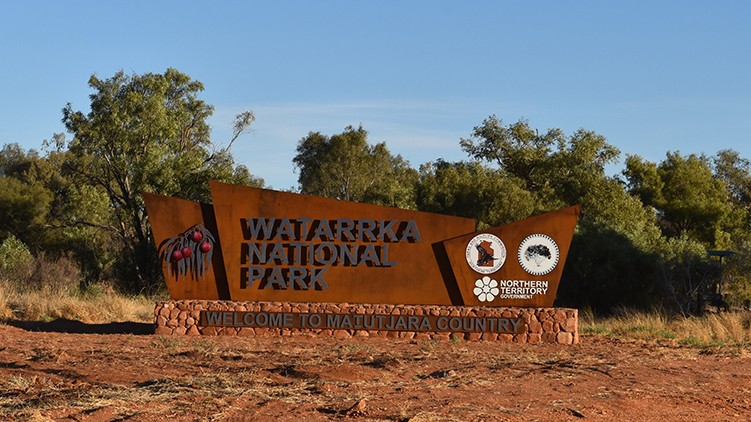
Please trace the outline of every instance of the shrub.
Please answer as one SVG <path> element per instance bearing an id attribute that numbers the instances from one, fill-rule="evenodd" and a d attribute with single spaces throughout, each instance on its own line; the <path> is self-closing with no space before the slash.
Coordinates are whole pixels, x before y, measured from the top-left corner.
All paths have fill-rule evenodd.
<path id="1" fill-rule="evenodd" d="M 573 238 L 569 254 L 562 276 L 555 306 L 588 307 L 596 313 L 607 314 L 619 307 L 648 309 L 655 305 L 659 285 L 658 254 L 643 251 L 626 236 L 602 226 L 583 223 Z"/>
<path id="2" fill-rule="evenodd" d="M 745 243 L 736 248 L 736 253 L 728 259 L 723 269 L 723 281 L 727 283 L 723 292 L 728 294 L 727 300 L 733 305 L 738 306 L 743 305 L 745 301 L 751 299 L 751 244 Z"/>
<path id="3" fill-rule="evenodd" d="M 28 286 L 35 290 L 58 295 L 67 295 L 77 293 L 79 290 L 81 279 L 81 274 L 79 269 L 69 258 L 64 256 L 54 259 L 49 258 L 45 253 L 41 252 L 37 256 L 33 272 L 29 278 Z"/>
<path id="4" fill-rule="evenodd" d="M 3 278 L 12 284 L 24 284 L 29 278 L 33 272 L 35 264 L 34 258 L 25 244 L 12 235 L 11 235 L 0 244 L 0 278 Z"/>

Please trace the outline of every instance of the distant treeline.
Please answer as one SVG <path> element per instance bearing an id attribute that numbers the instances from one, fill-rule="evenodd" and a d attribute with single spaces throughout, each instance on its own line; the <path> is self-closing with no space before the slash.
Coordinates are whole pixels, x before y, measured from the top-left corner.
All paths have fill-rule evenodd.
<path id="1" fill-rule="evenodd" d="M 601 135 L 583 128 L 569 135 L 559 129 L 537 130 L 524 119 L 508 125 L 491 115 L 457 145 L 467 154 L 467 161 L 447 162 L 439 158 L 416 169 L 400 156 L 391 153 L 385 143 L 369 144 L 364 127 L 349 127 L 331 136 L 312 131 L 298 142 L 294 163 L 301 193 L 476 218 L 480 230 L 575 204 L 583 204 L 583 210 L 564 273 L 557 304 L 607 311 L 619 307 L 660 307 L 684 313 L 697 312 L 704 303 L 739 305 L 751 297 L 751 162 L 728 148 L 712 156 L 667 152 L 665 159 L 657 163 L 627 154 L 622 175 L 606 176 L 604 166 L 618 162 L 622 154 Z M 81 271 L 81 288 L 106 281 L 126 293 L 153 293 L 165 287 L 140 192 L 148 191 L 210 203 L 208 180 L 263 187 L 263 181 L 235 162 L 230 150 L 233 142 L 249 128 L 255 118 L 250 110 L 237 116 L 232 138 L 222 149 L 212 142 L 208 120 L 214 109 L 198 97 L 204 86 L 174 68 L 160 74 L 127 75 L 121 72 L 106 80 L 91 76 L 90 113 L 75 111 L 70 104 L 63 108 L 62 119 L 72 139 L 58 133 L 44 143 L 42 153 L 6 143 L 0 152 L 0 279 L 19 279 L 16 263 L 41 254 L 74 261 Z"/>

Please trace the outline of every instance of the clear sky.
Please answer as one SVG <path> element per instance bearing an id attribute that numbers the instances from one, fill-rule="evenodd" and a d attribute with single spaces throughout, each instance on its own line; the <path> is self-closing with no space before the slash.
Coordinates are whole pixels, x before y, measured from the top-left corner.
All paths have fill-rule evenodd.
<path id="1" fill-rule="evenodd" d="M 202 99 L 216 108 L 211 121 L 214 142 L 227 143 L 234 114 L 250 109 L 258 116 L 253 130 L 233 146 L 234 157 L 276 189 L 297 186 L 292 162 L 297 142 L 312 130 L 330 135 L 360 124 L 370 133 L 370 142 L 386 142 L 391 151 L 407 158 L 414 167 L 439 158 L 452 161 L 467 159 L 459 147 L 459 138 L 469 136 L 473 128 L 493 113 L 508 123 L 524 118 L 541 131 L 555 126 L 569 133 L 581 127 L 601 133 L 624 154 L 638 154 L 652 161 L 661 161 L 667 151 L 713 154 L 728 147 L 751 159 L 751 1 L 326 1 L 0 1 L 0 145 L 16 141 L 25 148 L 41 149 L 42 141 L 63 130 L 61 109 L 70 101 L 76 110 L 88 111 L 89 76 L 108 78 L 121 69 L 129 73 L 161 73 L 171 66 L 204 83 Z M 615 174 L 620 165 L 608 169 Z"/>

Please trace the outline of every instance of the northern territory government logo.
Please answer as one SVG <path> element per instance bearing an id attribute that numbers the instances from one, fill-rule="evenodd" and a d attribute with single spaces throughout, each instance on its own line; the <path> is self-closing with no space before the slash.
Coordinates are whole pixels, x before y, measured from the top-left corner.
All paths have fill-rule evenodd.
<path id="1" fill-rule="evenodd" d="M 557 265 L 559 258 L 559 249 L 556 243 L 551 237 L 544 234 L 534 234 L 525 238 L 521 243 L 518 250 L 518 260 L 523 269 L 528 273 L 534 275 L 544 275 L 550 273 Z"/>
<path id="2" fill-rule="evenodd" d="M 494 300 L 499 294 L 498 282 L 494 279 L 491 279 L 489 276 L 485 276 L 480 279 L 476 279 L 475 286 L 473 292 L 480 302 L 490 302 Z"/>
<path id="3" fill-rule="evenodd" d="M 482 274 L 490 274 L 499 270 L 505 262 L 506 258 L 506 248 L 501 239 L 494 235 L 488 233 L 484 233 L 476 236 L 471 239 L 466 248 L 466 260 L 470 267 L 475 271 Z"/>

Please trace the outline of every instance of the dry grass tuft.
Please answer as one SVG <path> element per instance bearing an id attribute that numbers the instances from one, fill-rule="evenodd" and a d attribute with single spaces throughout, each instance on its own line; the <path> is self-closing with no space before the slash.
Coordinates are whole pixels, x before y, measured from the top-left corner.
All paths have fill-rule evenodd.
<path id="1" fill-rule="evenodd" d="M 152 322 L 154 301 L 145 297 L 131 297 L 119 294 L 111 290 L 104 290 L 94 295 L 84 293 L 74 290 L 62 292 L 57 289 L 41 288 L 37 290 L 29 289 L 20 290 L 6 280 L 0 278 L 0 319 L 12 319 L 34 321 L 49 321 L 57 319 L 77 320 L 86 323 L 102 323 L 120 321 L 145 322 Z"/>
<path id="2" fill-rule="evenodd" d="M 15 292 L 10 288 L 4 280 L 0 279 L 0 319 L 8 319 L 13 317 L 13 311 L 9 304 L 17 299 L 15 297 Z"/>
<path id="3" fill-rule="evenodd" d="M 142 297 L 130 297 L 119 294 L 107 285 L 98 284 L 82 287 L 82 277 L 78 268 L 69 258 L 64 256 L 53 258 L 41 253 L 34 257 L 26 251 L 21 250 L 9 255 L 12 259 L 9 266 L 7 256 L 0 270 L 0 319 L 14 319 L 34 321 L 49 321 L 57 319 L 77 320 L 86 323 L 102 323 L 119 321 L 148 322 L 152 321 L 153 301 Z"/>
<path id="4" fill-rule="evenodd" d="M 81 295 L 58 295 L 43 291 L 30 291 L 26 292 L 12 292 L 8 295 L 3 295 L 0 305 L 0 316 L 4 318 L 11 318 L 23 320 L 42 321 L 49 321 L 57 319 L 77 320 L 86 323 L 100 323 L 118 321 L 149 322 L 153 321 L 153 301 L 143 297 L 128 297 L 114 293 L 110 293 L 94 297 L 89 297 Z"/>
<path id="5" fill-rule="evenodd" d="M 596 318 L 591 312 L 585 311 L 581 313 L 580 329 L 583 334 L 597 334 L 615 337 L 648 340 L 673 340 L 686 344 L 700 347 L 721 346 L 744 346 L 751 345 L 751 312 L 746 311 L 738 312 L 729 312 L 699 316 L 683 316 L 669 315 L 659 312 L 642 312 L 626 310 L 621 310 L 616 315 L 603 318 Z"/>
<path id="6" fill-rule="evenodd" d="M 751 313 L 747 312 L 726 312 L 728 313 L 712 314 L 701 317 L 692 317 L 684 318 L 674 323 L 674 328 L 680 338 L 684 339 L 686 343 L 699 345 L 751 344 Z"/>

